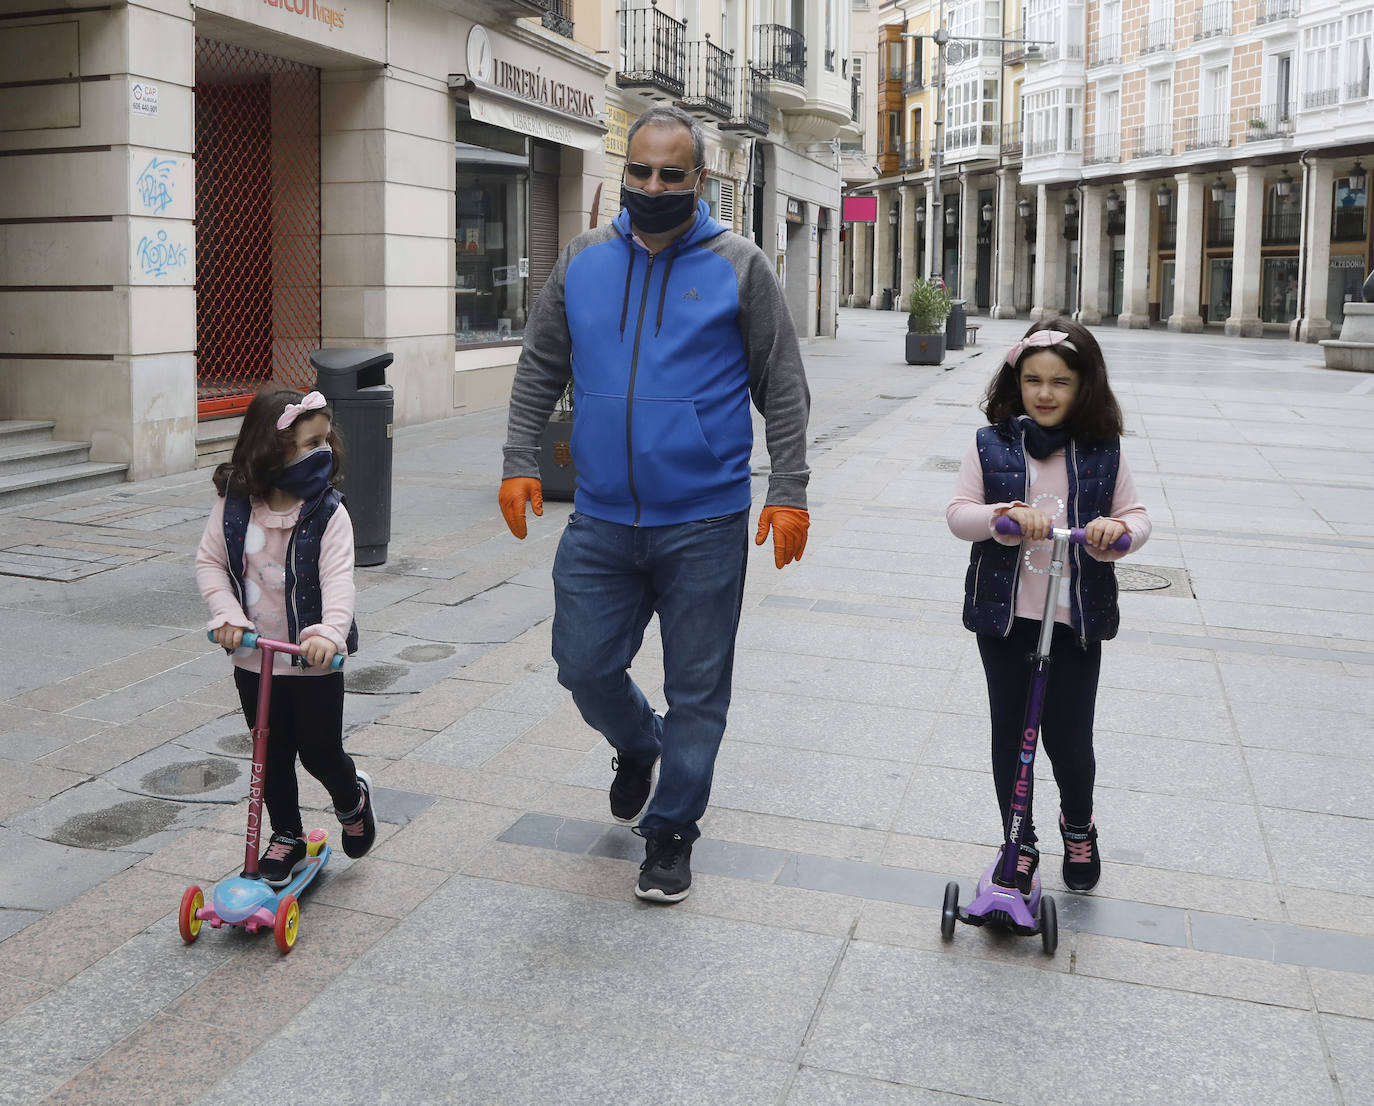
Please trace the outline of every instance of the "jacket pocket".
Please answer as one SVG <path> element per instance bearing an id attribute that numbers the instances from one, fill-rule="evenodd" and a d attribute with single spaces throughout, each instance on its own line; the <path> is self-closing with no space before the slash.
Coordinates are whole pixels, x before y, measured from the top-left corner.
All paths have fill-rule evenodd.
<path id="1" fill-rule="evenodd" d="M 708 443 L 692 400 L 635 397 L 634 458 L 636 488 L 641 496 L 648 494 L 663 502 L 696 497 L 729 481 L 726 466 Z"/>
<path id="2" fill-rule="evenodd" d="M 571 437 L 571 448 L 578 475 L 579 488 L 599 501 L 619 501 L 628 499 L 626 402 L 624 398 L 589 392 L 583 392 L 577 402 Z"/>

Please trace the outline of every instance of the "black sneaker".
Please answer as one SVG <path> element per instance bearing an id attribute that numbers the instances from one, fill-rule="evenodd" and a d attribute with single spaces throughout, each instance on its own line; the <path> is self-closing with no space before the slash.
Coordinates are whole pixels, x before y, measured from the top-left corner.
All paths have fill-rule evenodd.
<path id="1" fill-rule="evenodd" d="M 336 813 L 342 828 L 342 843 L 345 854 L 351 858 L 359 858 L 367 853 L 375 841 L 376 825 L 371 792 L 371 779 L 365 772 L 359 771 L 357 777 L 360 790 L 359 804 L 354 810 L 346 814 Z"/>
<path id="2" fill-rule="evenodd" d="M 1028 899 L 1032 893 L 1035 874 L 1038 868 L 1039 856 L 1038 849 L 1033 845 L 1024 843 L 1020 844 L 1016 874 L 1016 887 L 1020 894 Z"/>
<path id="3" fill-rule="evenodd" d="M 641 874 L 634 892 L 638 898 L 655 902 L 676 903 L 685 898 L 689 892 L 691 883 L 690 860 L 692 844 L 684 840 L 680 834 L 672 833 L 646 839 L 646 859 L 641 865 Z"/>
<path id="4" fill-rule="evenodd" d="M 1068 826 L 1061 813 L 1059 824 L 1060 831 L 1064 844 L 1063 879 L 1066 887 L 1074 891 L 1088 891 L 1093 889 L 1099 881 L 1101 870 L 1101 859 L 1097 841 L 1097 829 L 1091 820 L 1086 828 Z"/>
<path id="5" fill-rule="evenodd" d="M 259 875 L 269 886 L 278 887 L 288 884 L 297 872 L 304 868 L 308 859 L 306 842 L 304 838 L 293 835 L 274 833 L 260 859 L 258 869 Z"/>
<path id="6" fill-rule="evenodd" d="M 644 809 L 651 793 L 653 768 L 658 758 L 645 765 L 622 758 L 613 757 L 612 764 L 615 775 L 609 791 L 610 809 L 613 817 L 619 822 L 626 823 L 634 821 Z"/>

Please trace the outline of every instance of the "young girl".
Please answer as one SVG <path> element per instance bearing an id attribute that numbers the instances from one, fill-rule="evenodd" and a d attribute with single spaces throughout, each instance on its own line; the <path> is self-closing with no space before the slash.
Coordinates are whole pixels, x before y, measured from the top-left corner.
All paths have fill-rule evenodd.
<path id="1" fill-rule="evenodd" d="M 1094 764 L 1093 727 L 1102 642 L 1116 635 L 1119 619 L 1113 561 L 1123 555 L 1108 549 L 1124 533 L 1130 533 L 1132 553 L 1145 543 L 1152 529 L 1121 450 L 1122 414 L 1108 383 L 1103 355 L 1093 335 L 1077 323 L 1062 318 L 1032 327 L 1009 353 L 988 388 L 982 407 L 991 425 L 980 429 L 962 464 L 946 519 L 955 536 L 974 543 L 966 583 L 964 625 L 976 633 L 990 698 L 994 779 L 1005 830 L 1008 820 L 1031 667 L 1044 608 L 1052 527 L 1082 527 L 1089 544 L 1069 547 L 1052 638 L 1050 680 L 1041 723 L 1041 742 L 1052 766 L 1060 796 L 1059 828 L 1064 842 L 1063 880 L 1069 890 L 1091 891 L 1100 877 L 1100 855 L 1093 813 Z M 1039 857 L 1029 810 L 1018 864 L 1017 887 L 1028 896 Z M 994 519 L 1006 514 L 1021 526 L 1021 537 L 1004 537 L 993 530 Z"/>
<path id="2" fill-rule="evenodd" d="M 196 556 L 197 583 L 212 612 L 209 626 L 219 644 L 233 652 L 234 678 L 249 727 L 255 726 L 261 655 L 240 646 L 244 630 L 301 645 L 302 656 L 275 655 L 263 797 L 273 832 L 258 866 L 261 877 L 272 886 L 283 886 L 305 865 L 307 856 L 295 771 L 295 757 L 329 792 L 342 828 L 343 851 L 350 857 L 362 857 L 376 838 L 370 777 L 357 769 L 342 745 L 344 674 L 328 667 L 337 651 L 356 652 L 353 527 L 341 496 L 333 486 L 339 479 L 340 449 L 330 409 L 321 393 L 267 388 L 256 395 L 247 410 L 230 461 L 216 468 L 213 481 L 220 496 L 211 513 Z"/>

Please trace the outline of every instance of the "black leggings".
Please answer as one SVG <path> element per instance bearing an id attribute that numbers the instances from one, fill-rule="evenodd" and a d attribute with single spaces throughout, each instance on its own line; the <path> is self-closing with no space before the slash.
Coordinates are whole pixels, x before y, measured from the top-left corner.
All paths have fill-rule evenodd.
<path id="1" fill-rule="evenodd" d="M 303 832 L 295 767 L 297 754 L 306 770 L 328 790 L 337 812 L 349 813 L 358 806 L 361 795 L 354 763 L 343 750 L 342 735 L 344 692 L 342 672 L 318 676 L 277 676 L 272 683 L 264 789 L 264 798 L 273 832 L 301 836 Z M 233 674 L 249 729 L 255 727 L 260 674 L 235 666 Z"/>
<path id="2" fill-rule="evenodd" d="M 1041 722 L 1040 748 L 1049 758 L 1060 795 L 1060 805 L 1065 821 L 1083 827 L 1092 820 L 1095 771 L 1093 732 L 1101 653 L 1100 642 L 1081 647 L 1070 626 L 1055 624 L 1050 651 L 1051 660 Z M 977 639 L 987 680 L 991 712 L 992 762 L 995 785 L 1005 833 L 1008 822 L 1032 670 L 1030 658 L 1037 646 L 1040 622 L 1016 617 L 1009 638 L 980 634 Z M 1028 811 L 1024 841 L 1033 843 L 1037 839 Z"/>

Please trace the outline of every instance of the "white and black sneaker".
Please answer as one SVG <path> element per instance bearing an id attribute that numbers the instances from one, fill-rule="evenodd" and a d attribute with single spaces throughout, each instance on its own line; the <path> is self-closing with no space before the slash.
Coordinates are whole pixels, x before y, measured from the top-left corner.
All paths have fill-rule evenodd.
<path id="1" fill-rule="evenodd" d="M 653 837 L 646 837 L 646 859 L 641 865 L 641 874 L 635 889 L 636 896 L 643 900 L 666 903 L 677 903 L 688 895 L 691 883 L 690 858 L 693 845 L 676 832 Z"/>
<path id="2" fill-rule="evenodd" d="M 657 758 L 646 765 L 620 757 L 613 757 L 612 765 L 615 775 L 609 791 L 610 808 L 613 818 L 622 823 L 630 823 L 639 817 L 648 802 L 652 789 L 654 769 L 657 763 Z"/>
<path id="3" fill-rule="evenodd" d="M 376 822 L 372 794 L 372 784 L 367 772 L 357 771 L 360 796 L 358 806 L 349 813 L 335 813 L 342 827 L 342 842 L 345 854 L 352 859 L 360 858 L 368 852 L 374 843 L 376 834 Z"/>
<path id="4" fill-rule="evenodd" d="M 297 872 L 305 868 L 308 858 L 305 838 L 287 834 L 275 833 L 270 838 L 268 846 L 259 860 L 258 873 L 261 879 L 270 886 L 280 887 L 289 883 Z"/>

